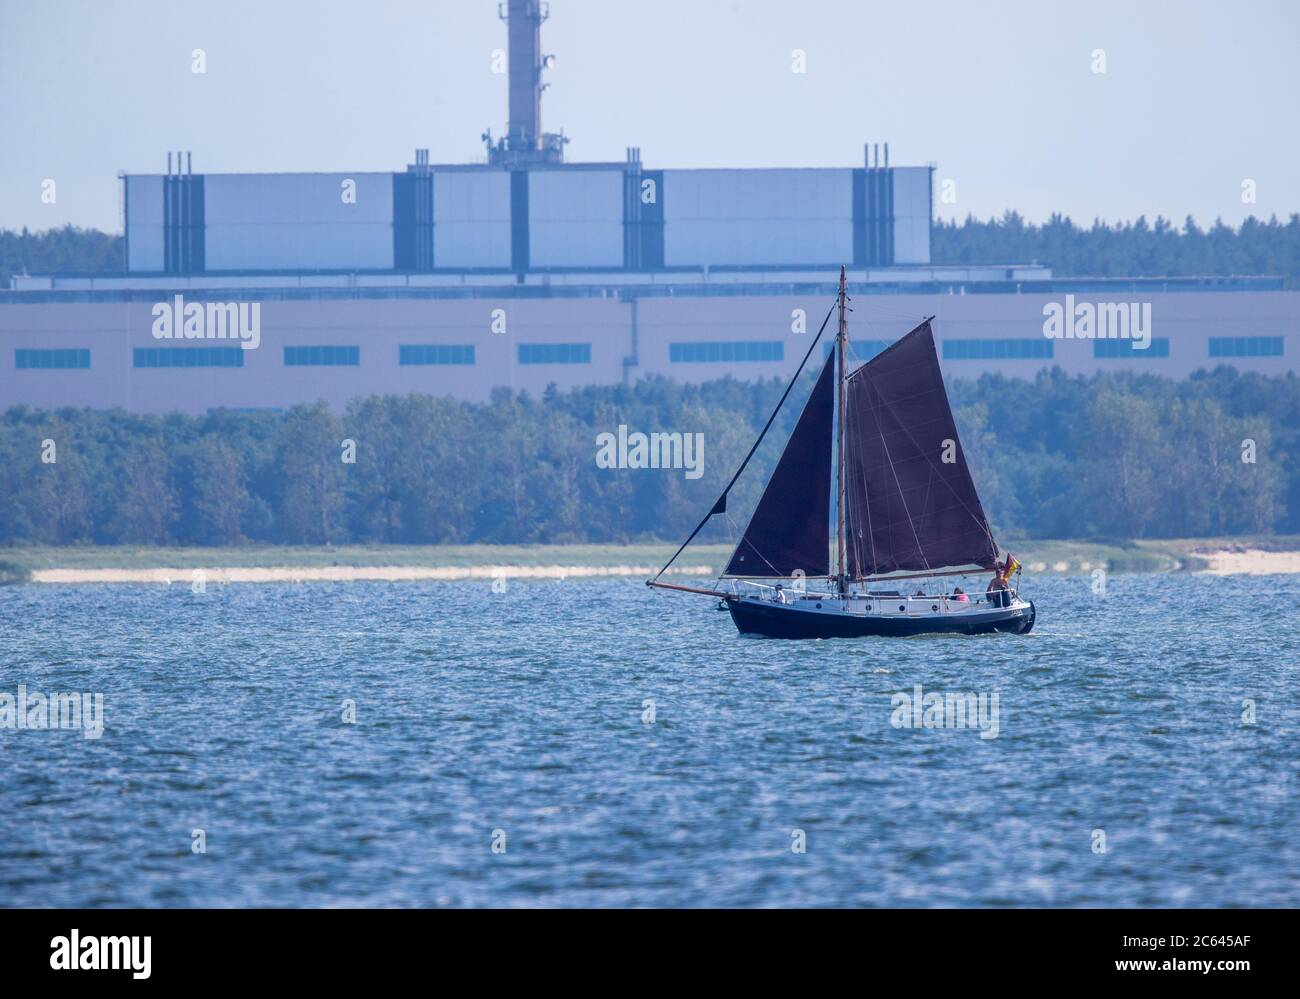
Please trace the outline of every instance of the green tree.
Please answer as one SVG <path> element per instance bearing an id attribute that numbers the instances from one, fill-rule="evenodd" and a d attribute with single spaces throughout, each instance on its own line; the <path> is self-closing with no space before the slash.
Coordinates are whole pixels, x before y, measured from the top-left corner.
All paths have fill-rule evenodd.
<path id="1" fill-rule="evenodd" d="M 1081 486 L 1082 508 L 1074 511 L 1086 525 L 1090 520 L 1102 533 L 1119 537 L 1138 538 L 1147 536 L 1170 512 L 1172 493 L 1162 487 L 1162 480 L 1168 476 L 1174 460 L 1161 433 L 1159 409 L 1151 399 L 1106 388 L 1093 400 L 1080 427 L 1084 477 Z"/>
<path id="2" fill-rule="evenodd" d="M 338 539 L 343 501 L 343 439 L 338 422 L 325 403 L 321 402 L 311 406 L 295 405 L 285 415 L 275 439 L 275 488 L 278 499 L 278 516 L 280 532 L 284 539 L 292 543 L 329 544 Z"/>
<path id="3" fill-rule="evenodd" d="M 44 430 L 27 438 L 24 461 L 31 472 L 29 487 L 31 518 L 35 526 L 34 538 L 45 543 L 66 545 L 90 540 L 92 531 L 91 498 L 86 461 L 78 450 L 78 441 L 72 424 L 56 417 Z M 47 463 L 41 457 L 46 455 L 54 460 Z"/>
<path id="4" fill-rule="evenodd" d="M 201 441 L 195 450 L 193 479 L 194 483 L 194 505 L 197 513 L 199 536 L 203 543 L 223 545 L 236 545 L 244 540 L 242 523 L 249 494 L 244 484 L 243 460 L 235 449 L 220 439 L 208 438 Z"/>
<path id="5" fill-rule="evenodd" d="M 175 493 L 170 483 L 170 454 L 158 439 L 146 439 L 127 457 L 122 486 L 110 530 L 116 540 L 127 543 L 161 545 L 172 541 L 170 529 L 177 516 L 177 503 Z"/>

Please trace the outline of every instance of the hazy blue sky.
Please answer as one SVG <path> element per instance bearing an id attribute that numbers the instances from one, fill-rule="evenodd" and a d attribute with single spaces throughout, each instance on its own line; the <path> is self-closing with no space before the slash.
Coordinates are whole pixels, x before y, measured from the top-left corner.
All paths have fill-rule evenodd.
<path id="1" fill-rule="evenodd" d="M 571 160 L 623 160 L 625 147 L 638 144 L 647 167 L 858 166 L 865 141 L 889 141 L 894 164 L 937 163 L 936 180 L 954 179 L 957 203 L 936 205 L 940 216 L 991 215 L 1011 207 L 1036 220 L 1057 209 L 1080 220 L 1193 215 L 1203 221 L 1300 212 L 1300 3 L 1294 2 L 870 2 L 820 0 L 552 0 L 543 46 L 558 57 L 542 109 L 547 128 L 567 131 Z M 421 0 L 417 2 L 215 2 L 0 0 L 0 227 L 76 224 L 121 230 L 118 172 L 161 172 L 167 149 L 192 149 L 195 171 L 402 170 L 416 146 L 428 146 L 434 163 L 482 157 L 481 131 L 505 128 L 506 78 L 491 71 L 492 51 L 506 46 L 495 0 Z M 1241 185 L 1248 178 L 1257 182 L 1257 205 L 1242 204 Z M 43 179 L 57 181 L 57 203 L 41 204 Z M 207 74 L 190 72 L 194 48 L 206 50 Z M 791 72 L 793 49 L 807 52 L 807 73 Z M 1096 48 L 1105 51 L 1106 73 L 1092 72 Z"/>

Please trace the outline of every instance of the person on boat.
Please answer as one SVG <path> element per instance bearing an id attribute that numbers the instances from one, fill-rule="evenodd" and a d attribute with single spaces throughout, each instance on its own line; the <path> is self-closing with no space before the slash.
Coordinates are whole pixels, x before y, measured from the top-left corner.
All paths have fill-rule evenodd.
<path id="1" fill-rule="evenodd" d="M 965 593 L 960 586 L 956 586 L 953 592 L 953 597 L 956 602 L 969 602 L 969 597 Z"/>
<path id="2" fill-rule="evenodd" d="M 1006 607 L 1009 601 L 1007 592 L 1008 583 L 1000 570 L 990 582 L 986 590 L 986 598 L 990 604 L 999 607 Z"/>

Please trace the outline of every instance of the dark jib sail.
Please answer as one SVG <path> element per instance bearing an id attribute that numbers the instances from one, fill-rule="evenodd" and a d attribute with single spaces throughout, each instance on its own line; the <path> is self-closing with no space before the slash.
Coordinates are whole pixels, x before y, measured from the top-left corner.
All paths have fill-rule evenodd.
<path id="1" fill-rule="evenodd" d="M 753 577 L 792 577 L 797 570 L 807 576 L 827 576 L 829 565 L 829 515 L 835 355 L 832 351 L 822 371 L 742 537 L 723 574 Z"/>
<path id="2" fill-rule="evenodd" d="M 971 565 L 992 568 L 998 553 L 965 459 L 943 383 L 930 325 L 927 321 L 850 375 L 847 386 L 845 438 L 845 525 L 846 571 L 852 579 L 904 570 L 922 570 Z"/>

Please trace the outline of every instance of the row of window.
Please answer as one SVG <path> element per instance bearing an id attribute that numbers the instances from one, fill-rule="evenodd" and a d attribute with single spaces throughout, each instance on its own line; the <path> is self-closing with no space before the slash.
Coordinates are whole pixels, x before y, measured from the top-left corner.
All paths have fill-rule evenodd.
<path id="1" fill-rule="evenodd" d="M 674 342 L 669 344 L 669 361 L 677 363 L 724 362 L 778 362 L 784 360 L 784 343 L 779 340 L 765 341 Z"/>
<path id="2" fill-rule="evenodd" d="M 192 347 L 180 349 L 160 348 L 135 348 L 133 352 L 133 365 L 137 368 L 191 367 L 242 367 L 244 363 L 244 349 L 237 347 Z"/>
<path id="3" fill-rule="evenodd" d="M 944 340 L 943 355 L 945 360 L 998 359 L 1053 359 L 1055 341 L 1030 339 Z M 1208 347 L 1208 357 L 1284 357 L 1284 337 L 1254 337 L 1210 337 Z M 1151 338 L 1147 348 L 1139 348 L 1136 341 L 1129 339 L 1099 339 L 1093 341 L 1093 356 L 1097 359 L 1120 359 L 1129 357 L 1166 359 L 1170 357 L 1170 338 Z"/>
<path id="4" fill-rule="evenodd" d="M 289 346 L 284 348 L 283 363 L 287 366 L 360 366 L 360 348 L 356 346 L 346 346 L 328 345 L 326 346 Z"/>
<path id="5" fill-rule="evenodd" d="M 90 349 L 16 349 L 15 354 L 15 367 L 19 369 L 32 368 L 52 369 L 77 368 L 90 368 Z"/>
<path id="6" fill-rule="evenodd" d="M 779 362 L 784 360 L 783 341 L 670 342 L 669 361 L 676 363 L 745 362 Z M 1004 339 L 968 339 L 943 341 L 944 360 L 1053 359 L 1055 340 L 1008 338 Z M 245 351 L 240 347 L 134 348 L 133 365 L 137 368 L 187 367 L 243 367 Z M 477 356 L 473 345 L 414 345 L 399 345 L 399 364 L 403 366 L 434 365 L 475 365 Z M 287 366 L 359 366 L 360 346 L 285 346 L 282 362 Z M 19 349 L 14 352 L 16 369 L 88 369 L 91 365 L 90 349 Z M 1284 337 L 1209 337 L 1209 357 L 1284 357 Z M 518 364 L 591 364 L 591 344 L 518 344 Z M 1167 358 L 1171 355 L 1169 338 L 1152 338 L 1147 349 L 1138 349 L 1132 340 L 1113 339 L 1093 340 L 1093 358 L 1116 359 L 1128 357 Z M 889 346 L 889 340 L 850 341 L 852 359 L 864 363 Z M 823 358 L 828 357 L 835 346 L 833 341 L 824 345 Z"/>
<path id="7" fill-rule="evenodd" d="M 1054 342 L 1046 339 L 968 339 L 968 340 L 943 340 L 943 356 L 945 360 L 1011 359 L 1050 359 L 1054 357 Z"/>
<path id="8" fill-rule="evenodd" d="M 1252 336 L 1254 337 L 1209 337 L 1209 357 L 1231 357 L 1284 356 L 1284 337 L 1275 337 Z"/>
<path id="9" fill-rule="evenodd" d="M 1104 359 L 1123 358 L 1131 356 L 1137 357 L 1166 358 L 1170 356 L 1169 338 L 1151 338 L 1148 346 L 1144 349 L 1139 349 L 1133 340 L 1114 339 L 1098 340 L 1093 341 L 1093 358 Z"/>
<path id="10" fill-rule="evenodd" d="M 476 360 L 475 347 L 471 345 L 400 345 L 399 350 L 399 364 L 404 366 L 415 365 L 474 365 Z"/>
<path id="11" fill-rule="evenodd" d="M 588 342 L 579 344 L 522 344 L 518 346 L 518 363 L 523 364 L 586 364 L 591 362 L 591 346 Z"/>
<path id="12" fill-rule="evenodd" d="M 134 348 L 133 367 L 140 368 L 183 367 L 243 367 L 245 351 L 240 347 L 216 347 L 154 348 Z M 322 345 L 284 347 L 283 362 L 286 366 L 359 366 L 361 349 L 357 346 Z M 430 365 L 472 365 L 476 363 L 475 347 L 471 345 L 399 345 L 399 364 L 403 366 Z M 15 366 L 20 369 L 40 369 L 91 368 L 90 349 L 16 349 Z M 519 364 L 591 363 L 591 344 L 535 344 L 519 346 Z"/>

